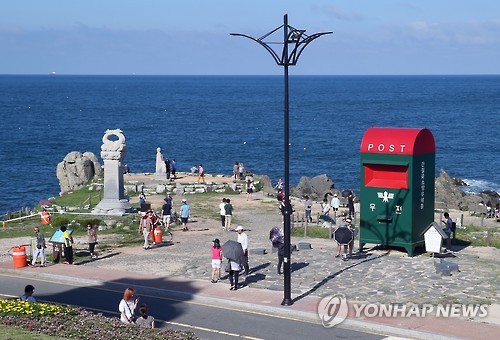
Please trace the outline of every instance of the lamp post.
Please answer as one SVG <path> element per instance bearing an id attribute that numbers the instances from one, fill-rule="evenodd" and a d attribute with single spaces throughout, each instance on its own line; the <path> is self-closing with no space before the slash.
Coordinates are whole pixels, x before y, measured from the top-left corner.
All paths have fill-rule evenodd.
<path id="1" fill-rule="evenodd" d="M 240 36 L 248 38 L 258 43 L 266 49 L 272 56 L 277 64 L 284 67 L 284 187 L 285 195 L 284 199 L 285 203 L 284 214 L 284 239 L 285 243 L 284 250 L 284 298 L 281 304 L 287 306 L 292 305 L 293 301 L 291 298 L 291 207 L 289 196 L 289 96 L 288 67 L 296 64 L 305 47 L 312 41 L 320 36 L 333 33 L 329 32 L 316 33 L 311 35 L 307 35 L 304 30 L 300 30 L 288 25 L 288 17 L 286 13 L 284 16 L 284 24 L 270 32 L 259 38 L 254 38 L 247 35 L 236 33 L 231 33 L 232 36 Z M 283 42 L 265 42 L 264 40 L 281 29 L 283 27 Z M 269 44 L 283 44 L 283 49 L 280 56 Z"/>

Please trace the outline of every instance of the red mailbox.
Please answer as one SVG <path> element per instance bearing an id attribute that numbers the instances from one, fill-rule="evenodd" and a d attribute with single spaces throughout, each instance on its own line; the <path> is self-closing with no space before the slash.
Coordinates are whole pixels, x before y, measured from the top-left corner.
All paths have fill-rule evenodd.
<path id="1" fill-rule="evenodd" d="M 361 162 L 360 211 L 360 248 L 368 243 L 402 247 L 412 256 L 415 248 L 424 244 L 423 232 L 429 224 L 433 222 L 434 214 L 435 142 L 430 130 L 423 128 L 389 128 L 371 127 L 365 133 L 360 146 Z"/>

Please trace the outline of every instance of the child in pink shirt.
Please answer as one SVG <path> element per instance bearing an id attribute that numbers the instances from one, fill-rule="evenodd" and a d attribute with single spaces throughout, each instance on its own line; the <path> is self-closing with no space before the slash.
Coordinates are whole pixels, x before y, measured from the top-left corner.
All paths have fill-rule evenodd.
<path id="1" fill-rule="evenodd" d="M 219 239 L 215 239 L 213 242 L 213 245 L 211 249 L 212 255 L 212 269 L 211 282 L 213 283 L 217 283 L 221 276 L 221 271 L 222 251 Z"/>

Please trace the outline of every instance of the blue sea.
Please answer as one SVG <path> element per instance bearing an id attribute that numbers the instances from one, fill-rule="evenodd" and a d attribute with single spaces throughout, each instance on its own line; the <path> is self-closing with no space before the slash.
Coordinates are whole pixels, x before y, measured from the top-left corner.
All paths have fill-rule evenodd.
<path id="1" fill-rule="evenodd" d="M 0 75 L 0 113 L 1 131 L 0 154 L 0 213 L 26 206 L 34 206 L 39 200 L 58 195 L 59 189 L 55 166 L 71 151 L 92 151 L 99 157 L 103 134 L 106 129 L 120 128 L 126 137 L 127 153 L 125 160 L 132 172 L 154 172 L 156 148 L 161 147 L 165 157 L 176 158 L 179 171 L 186 171 L 194 164 L 203 164 L 207 173 L 231 173 L 235 161 L 243 162 L 252 172 L 269 175 L 273 180 L 283 176 L 283 111 L 284 93 L 282 76 L 80 76 L 50 75 Z M 360 190 L 360 143 L 365 130 L 372 126 L 397 127 L 425 127 L 431 129 L 436 142 L 436 176 L 441 168 L 471 184 L 470 191 L 493 190 L 500 192 L 500 76 L 296 76 L 290 75 L 290 185 L 296 185 L 301 176 L 315 176 L 325 173 L 334 180 L 337 188 Z"/>

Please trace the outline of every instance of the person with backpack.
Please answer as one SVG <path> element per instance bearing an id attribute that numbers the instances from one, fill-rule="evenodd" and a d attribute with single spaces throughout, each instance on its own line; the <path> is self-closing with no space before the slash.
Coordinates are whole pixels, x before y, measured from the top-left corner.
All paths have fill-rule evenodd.
<path id="1" fill-rule="evenodd" d="M 448 212 L 446 212 L 443 214 L 445 219 L 441 221 L 445 224 L 445 228 L 444 231 L 447 236 L 448 236 L 447 243 L 447 248 L 450 248 L 451 244 L 451 235 L 452 233 L 455 234 L 456 225 L 452 220 L 450 217 Z"/>

